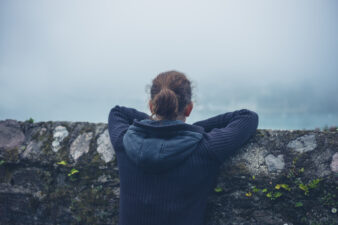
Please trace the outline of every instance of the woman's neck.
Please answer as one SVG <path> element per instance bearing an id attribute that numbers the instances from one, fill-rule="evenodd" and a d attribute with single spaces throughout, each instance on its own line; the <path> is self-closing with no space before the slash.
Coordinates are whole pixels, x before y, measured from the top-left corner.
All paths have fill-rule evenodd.
<path id="1" fill-rule="evenodd" d="M 180 120 L 184 122 L 186 121 L 186 117 L 182 115 L 179 115 L 174 119 L 171 120 Z M 165 119 L 159 116 L 155 115 L 154 118 L 154 120 L 168 120 L 166 119 Z"/>

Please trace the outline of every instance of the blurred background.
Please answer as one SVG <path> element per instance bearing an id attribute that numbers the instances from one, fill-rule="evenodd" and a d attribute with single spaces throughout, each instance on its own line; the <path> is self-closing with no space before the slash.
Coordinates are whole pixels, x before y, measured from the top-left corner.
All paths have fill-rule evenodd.
<path id="1" fill-rule="evenodd" d="M 151 0 L 62 0 L 54 1 L 32 0 L 28 1 L 12 0 L 1 0 L 0 5 L 0 120 L 7 119 L 25 120 L 32 117 L 35 122 L 52 120 L 73 121 L 107 122 L 110 109 L 116 105 L 132 107 L 150 114 L 147 105 L 149 94 L 146 87 L 158 73 L 173 69 L 185 73 L 193 84 L 194 109 L 186 123 L 192 123 L 218 114 L 243 108 L 254 110 L 260 115 L 259 128 L 284 129 L 308 129 L 328 127 L 338 125 L 338 0 L 282 0 L 278 1 L 264 0 L 173 0 L 169 1 Z"/>

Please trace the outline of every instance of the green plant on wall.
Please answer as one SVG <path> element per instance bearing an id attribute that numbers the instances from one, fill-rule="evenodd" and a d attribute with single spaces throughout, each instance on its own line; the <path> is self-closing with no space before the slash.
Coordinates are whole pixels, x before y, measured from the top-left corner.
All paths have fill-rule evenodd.
<path id="1" fill-rule="evenodd" d="M 271 191 L 267 192 L 269 191 L 267 190 L 269 189 L 265 188 L 261 189 L 256 187 L 257 186 L 252 186 L 251 188 L 252 192 L 249 192 L 245 193 L 245 196 L 250 197 L 254 194 L 252 193 L 259 193 L 257 192 L 265 193 L 265 196 L 271 199 L 272 200 L 274 200 L 281 197 L 284 194 L 280 191 L 275 191 L 277 192 Z M 276 184 L 275 187 L 276 190 L 282 190 L 291 191 L 291 189 L 288 184 Z"/>
<path id="2" fill-rule="evenodd" d="M 302 155 L 299 155 L 295 157 L 292 161 L 291 168 L 290 168 L 288 173 L 287 178 L 292 179 L 290 178 L 294 178 L 299 175 L 299 174 L 304 172 L 304 168 L 296 169 L 296 165 L 298 160 L 299 160 Z"/>
<path id="3" fill-rule="evenodd" d="M 300 183 L 298 187 L 302 190 L 303 190 L 305 195 L 308 195 L 309 194 L 309 190 L 308 186 L 303 184 L 302 182 L 301 185 Z"/>
<path id="4" fill-rule="evenodd" d="M 286 177 L 290 183 L 278 183 L 273 186 L 275 190 L 271 190 L 271 188 L 266 188 L 264 187 L 260 188 L 255 186 L 251 186 L 251 191 L 245 193 L 245 196 L 250 197 L 257 193 L 264 193 L 267 198 L 271 200 L 275 200 L 280 198 L 284 195 L 288 197 L 293 197 L 299 189 L 303 191 L 305 195 L 309 195 L 311 189 L 318 188 L 320 182 L 322 178 L 317 178 L 310 180 L 307 184 L 303 183 L 302 179 L 301 177 L 305 170 L 304 167 L 298 168 L 296 166 L 297 162 L 302 155 L 298 155 L 292 160 L 292 164 L 290 169 L 286 175 Z M 303 201 L 299 201 L 295 203 L 292 203 L 294 207 L 303 207 Z M 322 202 L 330 202 L 326 197 Z M 256 177 L 253 176 L 252 179 L 254 181 Z M 270 186 L 272 183 L 270 180 Z"/>
<path id="5" fill-rule="evenodd" d="M 252 191 L 255 193 L 260 191 L 260 189 L 255 187 L 256 186 L 253 186 Z"/>
<path id="6" fill-rule="evenodd" d="M 223 191 L 221 187 L 217 187 L 213 190 L 217 193 L 219 193 Z"/>
<path id="7" fill-rule="evenodd" d="M 325 190 L 326 194 L 322 197 L 321 197 L 320 201 L 323 205 L 330 206 L 337 206 L 338 204 L 338 202 L 335 201 L 336 195 L 337 194 L 327 193 Z"/>
<path id="8" fill-rule="evenodd" d="M 73 168 L 72 168 L 70 172 L 69 171 L 68 176 L 71 176 L 77 173 L 79 173 L 79 171 L 77 169 Z"/>
<path id="9" fill-rule="evenodd" d="M 303 203 L 301 202 L 296 202 L 295 205 L 295 207 L 302 207 L 303 205 Z"/>
<path id="10" fill-rule="evenodd" d="M 305 183 L 300 182 L 298 186 L 299 188 L 299 189 L 303 190 L 305 195 L 309 195 L 309 193 L 310 189 L 314 189 L 318 187 L 318 185 L 321 180 L 322 179 L 316 178 L 318 179 L 314 179 L 308 182 L 308 184 L 303 184 Z"/>
<path id="11" fill-rule="evenodd" d="M 317 186 L 321 179 L 317 178 L 318 179 L 315 179 L 311 181 L 308 183 L 308 187 L 312 189 L 317 188 Z"/>
<path id="12" fill-rule="evenodd" d="M 0 166 L 6 163 L 6 161 L 4 160 L 0 160 Z"/>
<path id="13" fill-rule="evenodd" d="M 59 165 L 61 165 L 66 166 L 67 164 L 67 162 L 65 161 L 61 161 L 56 163 Z"/>
<path id="14" fill-rule="evenodd" d="M 34 123 L 34 119 L 30 117 L 30 118 L 25 121 L 26 122 L 30 123 Z"/>
<path id="15" fill-rule="evenodd" d="M 291 191 L 291 187 L 290 189 L 289 185 L 285 184 L 276 184 L 275 189 L 279 189 L 278 190 L 282 188 L 283 189 L 289 191 Z"/>
<path id="16" fill-rule="evenodd" d="M 277 191 L 278 192 L 268 192 L 266 195 L 266 197 L 271 198 L 269 199 L 274 200 L 282 196 L 283 194 L 281 192 Z"/>
<path id="17" fill-rule="evenodd" d="M 245 192 L 245 196 L 250 197 L 252 196 L 252 193 L 251 192 L 247 192 L 246 194 Z"/>

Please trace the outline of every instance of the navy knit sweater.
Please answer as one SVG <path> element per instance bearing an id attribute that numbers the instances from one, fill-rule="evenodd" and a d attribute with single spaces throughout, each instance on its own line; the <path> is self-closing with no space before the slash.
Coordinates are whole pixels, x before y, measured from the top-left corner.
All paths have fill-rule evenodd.
<path id="1" fill-rule="evenodd" d="M 120 179 L 119 225 L 200 225 L 204 224 L 205 211 L 207 198 L 215 186 L 220 167 L 226 158 L 230 156 L 244 144 L 256 131 L 258 124 L 258 116 L 255 112 L 245 109 L 221 114 L 211 118 L 197 122 L 191 125 L 178 120 L 171 120 L 155 121 L 150 119 L 148 115 L 135 109 L 116 105 L 110 112 L 108 122 L 110 139 L 116 153 Z"/>

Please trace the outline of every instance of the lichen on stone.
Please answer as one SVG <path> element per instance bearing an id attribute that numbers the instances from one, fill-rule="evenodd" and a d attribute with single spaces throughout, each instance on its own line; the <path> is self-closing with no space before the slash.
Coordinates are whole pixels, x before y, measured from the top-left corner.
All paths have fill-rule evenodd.
<path id="1" fill-rule="evenodd" d="M 70 147 L 70 153 L 72 157 L 75 161 L 79 159 L 83 154 L 88 153 L 89 149 L 89 145 L 91 140 L 93 136 L 93 132 L 87 132 L 89 133 L 84 133 L 78 136 L 72 143 Z"/>
<path id="2" fill-rule="evenodd" d="M 61 147 L 60 143 L 69 135 L 69 133 L 66 128 L 67 127 L 61 126 L 57 126 L 54 130 L 53 135 L 54 141 L 53 139 L 52 145 L 52 149 L 54 152 L 58 152 L 58 151 Z"/>
<path id="3" fill-rule="evenodd" d="M 264 174 L 264 175 L 268 174 L 267 165 L 266 167 L 264 157 L 267 153 L 267 151 L 265 148 L 254 146 L 249 145 L 245 150 L 243 154 L 239 154 L 233 158 L 232 163 L 237 164 L 244 164 L 245 168 L 249 171 L 251 175 L 255 175 Z"/>
<path id="4" fill-rule="evenodd" d="M 114 155 L 115 157 L 115 152 L 112 145 L 111 144 L 108 131 L 107 128 L 99 137 L 97 140 L 97 152 L 101 155 L 101 159 L 107 163 L 114 159 Z"/>
<path id="5" fill-rule="evenodd" d="M 30 141 L 23 153 L 21 155 L 22 158 L 33 160 L 37 158 L 41 152 L 40 153 L 41 149 L 40 150 L 42 143 L 40 142 L 38 142 L 34 140 L 32 141 Z"/>
<path id="6" fill-rule="evenodd" d="M 265 162 L 268 168 L 269 172 L 281 172 L 284 168 L 285 167 L 284 156 L 281 154 L 276 157 L 272 154 L 270 154 L 265 157 Z"/>
<path id="7" fill-rule="evenodd" d="M 310 135 L 306 135 L 299 137 L 296 139 L 288 143 L 287 147 L 288 147 L 299 153 L 309 152 L 310 151 L 314 150 L 317 146 L 316 139 L 314 134 L 308 134 Z"/>
<path id="8" fill-rule="evenodd" d="M 331 167 L 332 172 L 338 173 L 338 152 L 337 152 L 332 156 L 332 160 L 330 164 L 330 169 Z"/>
<path id="9" fill-rule="evenodd" d="M 12 149 L 20 145 L 24 142 L 25 138 L 24 134 L 21 130 L 19 124 L 14 120 L 7 120 L 5 121 L 0 121 L 0 148 Z"/>

